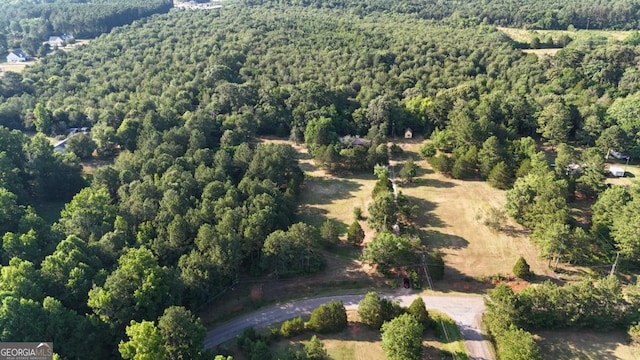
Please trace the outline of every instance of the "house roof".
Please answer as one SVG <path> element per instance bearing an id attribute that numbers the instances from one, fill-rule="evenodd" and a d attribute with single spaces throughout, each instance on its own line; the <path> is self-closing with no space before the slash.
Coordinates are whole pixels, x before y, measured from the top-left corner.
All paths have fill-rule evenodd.
<path id="1" fill-rule="evenodd" d="M 26 58 L 27 56 L 27 55 L 22 49 L 18 48 L 14 49 L 13 49 L 10 53 L 22 58 Z"/>

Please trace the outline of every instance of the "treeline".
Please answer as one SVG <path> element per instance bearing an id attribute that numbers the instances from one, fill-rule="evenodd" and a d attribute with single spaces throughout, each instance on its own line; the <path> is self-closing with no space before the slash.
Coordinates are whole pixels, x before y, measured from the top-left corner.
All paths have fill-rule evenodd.
<path id="1" fill-rule="evenodd" d="M 432 0 L 407 0 L 397 1 L 375 0 L 364 1 L 344 0 L 273 0 L 244 0 L 245 4 L 250 5 L 274 3 L 279 4 L 299 5 L 320 8 L 337 8 L 348 9 L 359 15 L 365 15 L 379 11 L 390 11 L 398 13 L 412 14 L 424 19 L 446 20 L 455 22 L 488 23 L 502 26 L 521 27 L 533 29 L 564 30 L 571 26 L 580 29 L 614 29 L 629 30 L 638 28 L 637 16 L 640 9 L 640 2 L 623 0 L 611 1 L 592 0 L 588 1 L 573 0 L 560 2 L 549 0 L 540 1 L 530 0 L 491 0 L 487 1 L 469 0 L 459 0 L 443 2 Z"/>
<path id="2" fill-rule="evenodd" d="M 35 55 L 42 42 L 47 40 L 47 36 L 54 35 L 70 34 L 78 38 L 91 38 L 110 31 L 112 28 L 130 23 L 138 19 L 157 13 L 164 13 L 169 11 L 173 6 L 171 1 L 163 0 L 155 0 L 151 1 L 79 1 L 39 2 L 35 3 L 19 2 L 0 2 L 0 34 L 4 34 L 7 38 L 7 43 L 1 45 L 12 47 L 24 47 L 31 55 Z"/>
<path id="3" fill-rule="evenodd" d="M 487 310 L 484 319 L 491 336 L 496 343 L 498 356 L 504 360 L 533 360 L 543 358 L 529 331 L 567 328 L 605 330 L 619 329 L 626 330 L 638 325 L 640 310 L 639 286 L 636 284 L 623 288 L 617 278 L 610 276 L 597 280 L 586 279 L 578 283 L 559 286 L 549 282 L 531 286 L 516 294 L 508 285 L 500 285 L 490 291 L 486 301 Z"/>

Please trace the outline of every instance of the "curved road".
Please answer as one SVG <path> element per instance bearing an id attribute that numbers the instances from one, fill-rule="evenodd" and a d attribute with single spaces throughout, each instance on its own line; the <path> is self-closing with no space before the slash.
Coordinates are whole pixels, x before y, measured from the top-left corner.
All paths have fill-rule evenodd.
<path id="1" fill-rule="evenodd" d="M 204 348 L 212 348 L 239 335 L 246 327 L 252 326 L 256 328 L 260 328 L 277 323 L 302 315 L 308 315 L 316 308 L 333 300 L 342 300 L 347 310 L 356 309 L 359 302 L 365 295 L 347 295 L 343 296 L 332 296 L 295 301 L 266 308 L 243 316 L 226 323 L 208 332 L 204 344 Z M 469 359 L 480 360 L 493 360 L 490 344 L 485 338 L 480 327 L 481 316 L 485 309 L 482 296 L 476 295 L 422 295 L 427 308 L 437 310 L 446 314 L 453 319 L 460 328 Z M 383 295 L 388 299 L 397 301 L 403 306 L 408 306 L 419 295 Z"/>

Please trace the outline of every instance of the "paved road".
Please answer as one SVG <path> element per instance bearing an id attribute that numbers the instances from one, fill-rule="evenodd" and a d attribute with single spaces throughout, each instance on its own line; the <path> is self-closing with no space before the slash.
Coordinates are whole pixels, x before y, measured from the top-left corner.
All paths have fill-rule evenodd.
<path id="1" fill-rule="evenodd" d="M 226 323 L 208 332 L 204 344 L 205 348 L 211 348 L 233 338 L 240 333 L 247 327 L 251 326 L 258 328 L 281 322 L 302 315 L 310 314 L 313 309 L 332 300 L 342 300 L 347 310 L 356 309 L 358 303 L 365 295 L 347 295 L 345 296 L 332 296 L 295 301 L 266 308 L 243 316 Z M 481 332 L 480 323 L 481 316 L 485 309 L 482 296 L 476 295 L 428 295 L 423 297 L 427 308 L 440 311 L 451 317 L 460 328 L 469 359 L 478 360 L 489 360 L 493 359 L 489 343 Z M 390 295 L 385 297 L 397 301 L 403 306 L 408 306 L 418 295 Z"/>

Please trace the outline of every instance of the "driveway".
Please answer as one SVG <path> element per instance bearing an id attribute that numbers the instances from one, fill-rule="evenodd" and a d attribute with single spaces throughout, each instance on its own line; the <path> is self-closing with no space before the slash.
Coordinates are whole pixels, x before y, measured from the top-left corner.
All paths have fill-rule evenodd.
<path id="1" fill-rule="evenodd" d="M 332 300 L 342 300 L 347 310 L 354 310 L 365 295 L 346 295 L 342 296 L 331 296 L 294 301 L 265 308 L 230 321 L 208 332 L 204 344 L 204 348 L 212 348 L 235 337 L 247 327 L 252 326 L 256 328 L 261 328 L 299 316 L 311 314 L 312 310 Z M 422 297 L 428 309 L 437 310 L 446 314 L 453 319 L 460 328 L 469 359 L 478 360 L 493 360 L 490 344 L 485 338 L 480 326 L 481 316 L 485 309 L 483 297 L 479 295 L 444 295 L 423 295 Z M 403 306 L 407 307 L 418 295 L 383 295 L 387 298 L 398 302 Z"/>

